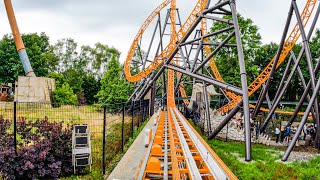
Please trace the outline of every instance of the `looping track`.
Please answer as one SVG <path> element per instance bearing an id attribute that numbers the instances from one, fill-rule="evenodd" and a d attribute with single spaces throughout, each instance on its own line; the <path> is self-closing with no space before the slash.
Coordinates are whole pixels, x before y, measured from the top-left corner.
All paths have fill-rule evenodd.
<path id="1" fill-rule="evenodd" d="M 126 78 L 129 82 L 136 82 L 141 80 L 146 77 L 152 73 L 152 71 L 157 69 L 164 63 L 164 59 L 168 58 L 173 52 L 174 50 L 177 46 L 176 42 L 182 39 L 183 38 L 194 23 L 197 17 L 197 15 L 201 13 L 206 7 L 208 0 L 199 0 L 191 13 L 184 24 L 182 26 L 180 30 L 172 37 L 170 42 L 166 47 L 161 53 L 161 54 L 157 56 L 149 66 L 144 69 L 139 73 L 135 75 L 132 75 L 130 71 L 130 67 L 132 59 L 134 55 L 135 50 L 137 47 L 139 40 L 142 36 L 143 33 L 151 22 L 159 12 L 171 2 L 171 1 L 167 0 L 160 5 L 147 19 L 143 25 L 140 29 L 132 44 L 125 62 L 124 67 L 124 71 Z"/>

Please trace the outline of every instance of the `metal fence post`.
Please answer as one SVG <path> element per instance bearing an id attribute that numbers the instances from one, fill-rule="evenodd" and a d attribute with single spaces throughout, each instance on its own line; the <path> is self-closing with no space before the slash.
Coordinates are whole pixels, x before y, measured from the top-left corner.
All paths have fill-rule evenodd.
<path id="1" fill-rule="evenodd" d="M 138 108 L 139 106 L 138 110 L 139 114 L 138 119 L 138 129 L 140 126 L 141 112 L 141 100 L 139 100 L 139 104 Z"/>
<path id="2" fill-rule="evenodd" d="M 106 155 L 106 105 L 103 105 L 103 145 L 102 149 L 103 147 L 102 151 L 103 153 L 102 157 L 103 155 L 103 160 L 102 164 L 103 168 L 103 175 L 105 175 L 106 167 L 106 161 L 105 163 Z"/>
<path id="3" fill-rule="evenodd" d="M 132 137 L 133 139 L 134 133 L 134 109 L 135 103 L 136 102 L 132 101 L 132 122 L 131 127 Z"/>
<path id="4" fill-rule="evenodd" d="M 14 122 L 13 121 L 14 125 L 14 147 L 16 153 L 17 151 L 17 115 L 16 117 L 17 113 L 17 102 L 14 102 L 14 120 L 13 118 Z"/>
<path id="5" fill-rule="evenodd" d="M 123 103 L 122 106 L 122 154 L 124 151 L 124 123 L 125 109 L 125 103 Z"/>

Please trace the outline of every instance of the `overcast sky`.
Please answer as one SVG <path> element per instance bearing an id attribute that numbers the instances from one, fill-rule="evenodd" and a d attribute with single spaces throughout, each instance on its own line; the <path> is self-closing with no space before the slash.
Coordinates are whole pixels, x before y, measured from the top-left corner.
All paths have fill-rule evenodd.
<path id="1" fill-rule="evenodd" d="M 97 41 L 114 47 L 121 51 L 121 61 L 123 61 L 131 44 L 133 39 L 141 25 L 147 17 L 163 0 L 68 0 L 12 0 L 21 33 L 45 32 L 51 38 L 51 43 L 55 43 L 59 39 L 70 37 L 74 39 L 81 45 L 94 45 Z M 238 11 L 244 16 L 252 19 L 255 24 L 259 26 L 261 34 L 265 43 L 271 41 L 278 42 L 281 36 L 291 0 L 238 0 L 237 5 Z M 11 33 L 4 6 L 3 1 L 0 1 L 0 19 L 1 25 L 0 36 L 2 37 L 4 34 Z M 186 16 L 186 11 L 190 11 L 195 4 L 196 0 L 178 0 L 178 6 L 182 12 L 182 16 Z M 299 6 L 301 10 L 306 0 L 297 0 Z"/>

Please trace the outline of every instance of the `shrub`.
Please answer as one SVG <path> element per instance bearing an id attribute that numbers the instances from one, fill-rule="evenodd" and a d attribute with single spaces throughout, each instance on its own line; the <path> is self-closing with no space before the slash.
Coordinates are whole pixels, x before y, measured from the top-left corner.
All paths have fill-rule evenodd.
<path id="1" fill-rule="evenodd" d="M 6 146 L 0 154 L 0 173 L 7 179 L 33 179 L 40 178 L 47 179 L 58 178 L 58 176 L 68 174 L 72 171 L 72 164 L 71 160 L 72 146 L 71 137 L 72 135 L 71 126 L 63 127 L 63 122 L 50 122 L 47 117 L 43 120 L 29 121 L 24 118 L 20 118 L 17 122 L 17 129 L 19 142 L 17 151 L 14 150 L 12 146 Z M 0 118 L 0 133 L 7 128 L 7 122 Z M 6 130 L 4 134 L 8 134 Z"/>
<path id="2" fill-rule="evenodd" d="M 13 147 L 13 135 L 9 133 L 9 130 L 11 126 L 11 124 L 10 120 L 6 120 L 2 117 L 4 116 L 0 116 L 0 151 L 5 151 L 3 150 L 9 147 Z"/>
<path id="3" fill-rule="evenodd" d="M 53 96 L 53 103 L 58 107 L 62 105 L 76 105 L 78 103 L 77 96 L 74 94 L 72 89 L 68 83 L 64 83 L 60 86 L 62 87 L 58 87 L 52 92 Z"/>

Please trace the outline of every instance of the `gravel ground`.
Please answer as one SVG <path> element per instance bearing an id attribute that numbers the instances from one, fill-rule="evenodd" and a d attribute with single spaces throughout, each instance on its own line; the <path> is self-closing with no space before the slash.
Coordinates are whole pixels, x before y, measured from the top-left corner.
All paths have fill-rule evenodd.
<path id="1" fill-rule="evenodd" d="M 302 152 L 292 151 L 287 161 L 285 162 L 281 161 L 281 159 L 280 159 L 275 162 L 280 162 L 288 164 L 296 161 L 300 163 L 303 162 L 307 162 L 319 156 L 320 156 L 320 154 L 319 153 L 309 152 Z M 242 159 L 238 153 L 231 153 L 231 155 L 236 156 L 240 162 L 247 163 L 244 159 L 243 157 Z M 272 150 L 272 153 L 269 154 L 274 155 L 276 155 L 275 156 L 279 154 L 283 155 L 284 151 Z M 249 163 L 255 162 L 254 160 Z"/>
<path id="2" fill-rule="evenodd" d="M 320 154 L 316 153 L 304 152 L 295 152 L 295 151 L 291 153 L 289 157 L 287 162 L 289 163 L 292 162 L 297 161 L 301 163 L 302 162 L 307 162 L 312 159 L 317 157 L 320 156 Z"/>

